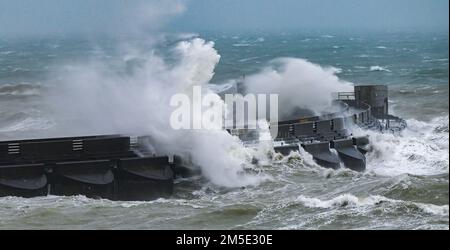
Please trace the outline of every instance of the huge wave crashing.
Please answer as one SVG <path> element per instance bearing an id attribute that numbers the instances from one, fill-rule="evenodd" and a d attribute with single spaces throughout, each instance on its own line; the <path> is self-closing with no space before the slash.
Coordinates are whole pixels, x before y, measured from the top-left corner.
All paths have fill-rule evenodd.
<path id="1" fill-rule="evenodd" d="M 7 114 L 10 120 L 0 126 L 2 132 L 38 129 L 61 131 L 65 133 L 126 133 L 150 135 L 160 154 L 190 155 L 193 164 L 201 167 L 206 178 L 216 185 L 228 187 L 238 187 L 258 184 L 272 178 L 263 171 L 246 171 L 256 167 L 251 163 L 253 158 L 260 158 L 263 162 L 267 156 L 273 154 L 273 147 L 260 147 L 259 152 L 252 149 L 245 148 L 239 140 L 225 131 L 213 131 L 173 130 L 169 125 L 169 118 L 172 108 L 169 104 L 170 97 L 178 92 L 190 94 L 193 86 L 198 85 L 205 87 L 210 84 L 216 66 L 219 62 L 220 56 L 214 47 L 214 43 L 190 36 L 188 40 L 180 41 L 170 50 L 172 61 L 168 61 L 154 49 L 128 48 L 120 54 L 120 64 L 97 58 L 90 58 L 80 63 L 63 65 L 49 76 L 46 91 L 39 85 L 22 84 L 2 86 L 1 91 L 3 95 L 41 95 L 51 110 L 48 122 L 42 121 L 43 117 L 29 117 L 25 114 Z M 431 123 L 420 122 L 413 119 L 409 120 L 410 127 L 399 135 L 382 134 L 369 131 L 360 131 L 356 133 L 371 136 L 372 150 L 368 156 L 368 169 L 382 175 L 393 175 L 407 173 L 423 175 L 448 172 L 448 156 L 448 142 L 448 116 L 434 119 Z M 347 90 L 352 84 L 339 79 L 333 67 L 323 67 L 298 58 L 282 58 L 273 61 L 258 73 L 248 76 L 245 82 L 248 91 L 259 93 L 279 93 L 283 98 L 279 106 L 284 110 L 307 107 L 320 111 L 327 107 L 332 99 L 330 93 L 341 90 Z"/>

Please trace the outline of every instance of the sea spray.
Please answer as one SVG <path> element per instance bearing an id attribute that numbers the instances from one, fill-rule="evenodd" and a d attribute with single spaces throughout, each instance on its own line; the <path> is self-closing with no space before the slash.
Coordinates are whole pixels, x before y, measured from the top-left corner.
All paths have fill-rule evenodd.
<path id="1" fill-rule="evenodd" d="M 176 59 L 170 64 L 153 50 L 143 51 L 138 48 L 132 49 L 133 53 L 123 55 L 123 67 L 127 70 L 117 72 L 107 61 L 93 60 L 81 64 L 64 66 L 55 78 L 59 80 L 48 99 L 56 114 L 72 118 L 70 126 L 62 129 L 66 132 L 76 129 L 77 133 L 125 133 L 149 135 L 157 154 L 178 154 L 191 160 L 193 164 L 201 167 L 204 176 L 217 185 L 229 187 L 255 185 L 270 177 L 263 174 L 249 174 L 245 169 L 253 167 L 251 163 L 254 158 L 263 159 L 261 151 L 245 148 L 241 142 L 223 130 L 174 130 L 170 127 L 169 120 L 174 108 L 169 105 L 171 96 L 180 93 L 188 94 L 194 102 L 198 101 L 191 93 L 194 86 L 206 87 L 213 76 L 215 68 L 221 57 L 214 48 L 214 43 L 198 38 L 179 42 L 171 51 L 171 57 Z M 248 77 L 245 84 L 249 93 L 276 93 L 281 95 L 281 112 L 299 108 L 307 108 L 321 113 L 331 106 L 332 93 L 352 86 L 351 84 L 338 79 L 335 68 L 323 68 L 302 59 L 290 58 L 281 58 L 273 61 L 277 68 L 267 68 L 261 72 Z"/>
<path id="2" fill-rule="evenodd" d="M 174 108 L 169 105 L 171 96 L 180 93 L 190 94 L 194 86 L 206 86 L 214 74 L 214 69 L 220 58 L 212 42 L 207 42 L 198 38 L 190 40 L 179 42 L 172 51 L 173 57 L 177 58 L 175 63 L 170 64 L 152 52 L 143 52 L 137 57 L 125 56 L 124 67 L 128 68 L 127 74 L 121 74 L 111 69 L 107 62 L 97 60 L 82 64 L 64 66 L 55 78 L 59 80 L 48 97 L 49 104 L 57 115 L 68 117 L 73 121 L 64 130 L 68 132 L 74 129 L 78 132 L 91 134 L 100 133 L 125 133 L 149 135 L 152 141 L 153 146 L 159 154 L 178 154 L 190 159 L 194 165 L 200 166 L 205 177 L 216 185 L 231 187 L 237 187 L 257 184 L 261 181 L 267 179 L 265 175 L 246 173 L 245 168 L 251 167 L 251 151 L 243 146 L 239 141 L 224 130 L 175 130 L 171 128 L 169 122 L 171 113 Z"/>
<path id="3" fill-rule="evenodd" d="M 352 84 L 348 82 L 341 80 L 336 76 L 338 69 L 330 67 L 326 68 L 299 58 L 281 58 L 271 61 L 270 65 L 258 73 L 245 77 L 245 87 L 247 92 L 252 93 L 274 93 L 279 94 L 279 99 L 280 115 L 285 117 L 291 115 L 297 108 L 307 109 L 319 114 L 329 110 L 332 105 L 333 97 L 333 93 L 341 91 L 352 91 Z"/>
<path id="4" fill-rule="evenodd" d="M 448 141 L 449 137 L 448 128 L 448 116 L 444 116 L 435 118 L 429 122 L 423 122 L 412 119 L 407 119 L 408 127 L 400 133 L 395 134 L 389 133 L 380 133 L 375 131 L 365 130 L 354 128 L 353 131 L 356 136 L 368 135 L 370 143 L 370 150 L 367 155 L 367 167 L 369 171 L 373 171 L 378 174 L 388 176 L 394 176 L 406 173 L 416 175 L 433 175 L 437 174 L 448 173 L 449 159 L 449 146 Z"/>

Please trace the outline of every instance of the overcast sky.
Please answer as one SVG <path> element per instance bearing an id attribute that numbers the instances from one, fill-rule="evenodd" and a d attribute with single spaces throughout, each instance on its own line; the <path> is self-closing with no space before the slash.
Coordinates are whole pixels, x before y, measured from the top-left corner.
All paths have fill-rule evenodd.
<path id="1" fill-rule="evenodd" d="M 448 32 L 449 6 L 449 0 L 157 0 L 0 0 L 0 35 L 13 34 L 89 33 L 105 32 L 110 33 L 121 33 L 144 27 L 148 29 L 162 29 L 189 31 L 219 30 L 230 31 L 255 30 L 286 31 L 310 29 L 385 30 L 411 29 L 416 30 L 443 30 Z"/>

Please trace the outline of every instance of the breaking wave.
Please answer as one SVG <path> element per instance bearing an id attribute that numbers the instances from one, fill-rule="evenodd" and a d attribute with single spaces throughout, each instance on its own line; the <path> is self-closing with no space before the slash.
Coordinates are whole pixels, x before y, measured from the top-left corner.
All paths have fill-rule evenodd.
<path id="1" fill-rule="evenodd" d="M 3 121 L 0 125 L 0 133 L 15 132 L 35 130 L 43 130 L 51 128 L 55 125 L 54 124 L 53 122 L 44 118 L 27 117 L 22 113 L 18 113 L 8 118 L 9 119 L 11 120 L 4 122 Z"/>
<path id="2" fill-rule="evenodd" d="M 21 83 L 17 83 L 19 84 L 1 84 L 0 87 L 0 96 L 36 96 L 40 94 L 43 87 L 39 84 Z"/>
<path id="3" fill-rule="evenodd" d="M 280 117 L 287 118 L 298 109 L 307 109 L 319 114 L 330 109 L 333 98 L 333 93 L 340 91 L 348 91 L 352 89 L 352 83 L 341 80 L 336 74 L 342 72 L 342 69 L 331 67 L 323 67 L 300 58 L 279 58 L 271 61 L 269 66 L 265 68 L 260 72 L 246 77 L 245 82 L 245 88 L 248 93 L 261 94 L 279 94 L 279 107 Z"/>
<path id="4" fill-rule="evenodd" d="M 376 65 L 375 66 L 371 66 L 370 68 L 370 72 L 371 71 L 375 72 L 378 71 L 390 72 L 390 70 L 385 67 L 380 66 Z"/>
<path id="5" fill-rule="evenodd" d="M 399 210 L 412 210 L 434 215 L 445 216 L 449 216 L 449 206 L 447 205 L 437 206 L 439 205 L 421 203 L 390 199 L 383 196 L 376 195 L 372 195 L 367 197 L 358 197 L 354 195 L 350 194 L 343 194 L 328 200 L 322 200 L 317 198 L 313 198 L 300 195 L 297 199 L 298 202 L 307 207 L 314 208 L 344 208 L 342 207 L 351 208 L 368 208 L 376 206 L 382 206 L 388 209 Z"/>
<path id="6" fill-rule="evenodd" d="M 200 167 L 204 176 L 214 184 L 227 187 L 238 187 L 258 184 L 268 178 L 263 174 L 248 173 L 246 169 L 251 167 L 252 152 L 244 147 L 239 141 L 224 130 L 190 130 L 186 129 L 174 130 L 169 123 L 174 107 L 170 106 L 170 98 L 176 94 L 182 93 L 194 99 L 192 92 L 194 86 L 201 86 L 206 87 L 214 74 L 214 70 L 221 57 L 214 48 L 214 43 L 198 38 L 179 42 L 172 48 L 171 55 L 176 59 L 174 63 L 169 63 L 151 51 L 134 49 L 140 53 L 124 53 L 124 65 L 129 73 L 124 75 L 113 70 L 107 61 L 95 60 L 91 62 L 74 65 L 65 65 L 53 78 L 54 86 L 45 98 L 56 116 L 74 119 L 64 130 L 68 133 L 76 128 L 84 128 L 84 132 L 89 134 L 93 131 L 102 131 L 102 133 L 120 133 L 146 135 L 151 136 L 152 146 L 157 149 L 157 154 L 169 155 L 176 154 L 191 160 L 194 165 Z"/>
<path id="7" fill-rule="evenodd" d="M 371 151 L 366 155 L 368 163 L 367 169 L 383 176 L 394 176 L 403 174 L 422 175 L 433 175 L 449 172 L 449 115 L 435 118 L 429 122 L 424 122 L 413 119 L 407 120 L 408 126 L 405 130 L 398 134 L 382 133 L 371 131 L 356 131 L 355 134 L 364 135 L 369 135 Z"/>

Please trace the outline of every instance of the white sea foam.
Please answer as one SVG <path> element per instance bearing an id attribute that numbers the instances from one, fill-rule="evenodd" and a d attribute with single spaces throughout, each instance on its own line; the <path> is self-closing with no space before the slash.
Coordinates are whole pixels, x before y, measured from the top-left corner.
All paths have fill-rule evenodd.
<path id="1" fill-rule="evenodd" d="M 371 66 L 370 69 L 370 71 L 381 71 L 390 72 L 390 70 L 385 67 L 380 66 L 376 65 L 375 66 Z"/>
<path id="2" fill-rule="evenodd" d="M 235 47 L 247 47 L 252 45 L 249 43 L 237 43 L 232 45 Z"/>
<path id="3" fill-rule="evenodd" d="M 450 206 L 446 205 L 439 206 L 431 204 L 415 203 L 417 206 L 425 212 L 430 214 L 437 215 L 448 216 L 449 214 L 449 207 Z"/>
<path id="4" fill-rule="evenodd" d="M 433 175 L 437 174 L 448 173 L 449 169 L 449 144 L 448 121 L 448 116 L 445 116 L 436 118 L 429 122 L 423 122 L 412 119 L 407 120 L 408 126 L 404 131 L 399 134 L 380 133 L 372 131 L 362 131 L 357 129 L 353 130 L 355 135 L 369 135 L 371 151 L 366 155 L 367 159 L 367 168 L 380 175 L 393 176 L 404 174 L 423 175 Z"/>
<path id="5" fill-rule="evenodd" d="M 246 89 L 250 93 L 279 94 L 279 101 L 280 113 L 282 116 L 291 114 L 297 108 L 304 108 L 312 110 L 317 113 L 321 113 L 329 108 L 333 99 L 332 94 L 339 91 L 350 91 L 352 88 L 352 84 L 348 82 L 340 80 L 336 75 L 342 69 L 331 67 L 322 67 L 318 65 L 299 58 L 281 58 L 271 61 L 270 66 L 266 67 L 260 72 L 246 77 L 245 82 Z"/>
<path id="6" fill-rule="evenodd" d="M 322 199 L 308 197 L 301 195 L 296 200 L 304 205 L 304 206 L 314 208 L 330 208 L 335 207 L 354 206 L 352 207 L 361 206 L 373 205 L 383 199 L 379 197 L 372 196 L 368 198 L 362 199 L 350 194 L 343 194 L 329 200 L 320 200 Z"/>
<path id="7" fill-rule="evenodd" d="M 14 132 L 22 131 L 35 130 L 43 130 L 48 129 L 54 126 L 54 122 L 50 120 L 43 118 L 44 117 L 39 118 L 28 117 L 24 119 L 7 126 L 4 127 L 0 126 L 0 131 L 1 133 Z"/>
<path id="8" fill-rule="evenodd" d="M 103 133 L 129 133 L 150 135 L 159 154 L 178 154 L 191 159 L 194 164 L 201 167 L 203 175 L 216 185 L 231 187 L 251 185 L 255 185 L 267 178 L 262 175 L 247 174 L 244 169 L 249 167 L 252 158 L 251 151 L 243 147 L 239 141 L 224 130 L 173 130 L 169 125 L 169 117 L 174 108 L 169 106 L 171 96 L 178 93 L 184 93 L 192 97 L 192 87 L 198 85 L 206 88 L 214 73 L 214 69 L 220 58 L 212 42 L 207 42 L 198 38 L 178 43 L 172 52 L 177 61 L 175 64 L 169 64 L 152 52 L 141 51 L 137 48 L 130 53 L 124 55 L 124 62 L 132 69 L 130 74 L 123 75 L 111 70 L 107 62 L 97 61 L 74 65 L 66 65 L 54 79 L 64 79 L 56 84 L 50 96 L 46 99 L 57 114 L 74 118 L 79 118 L 81 124 L 71 123 L 73 127 L 84 128 L 86 133 L 93 131 L 103 131 Z M 70 131 L 71 127 L 65 130 Z"/>
<path id="9" fill-rule="evenodd" d="M 394 207 L 401 208 L 402 206 L 406 206 L 418 209 L 424 213 L 443 216 L 449 216 L 449 205 L 444 205 L 440 206 L 438 205 L 413 202 L 398 200 L 387 198 L 383 196 L 377 195 L 371 195 L 367 197 L 358 197 L 354 195 L 350 194 L 343 194 L 328 200 L 324 199 L 313 198 L 302 195 L 297 197 L 297 201 L 307 207 L 314 208 L 324 208 L 328 209 L 333 208 L 349 207 L 358 208 L 365 208 L 387 204 Z"/>

